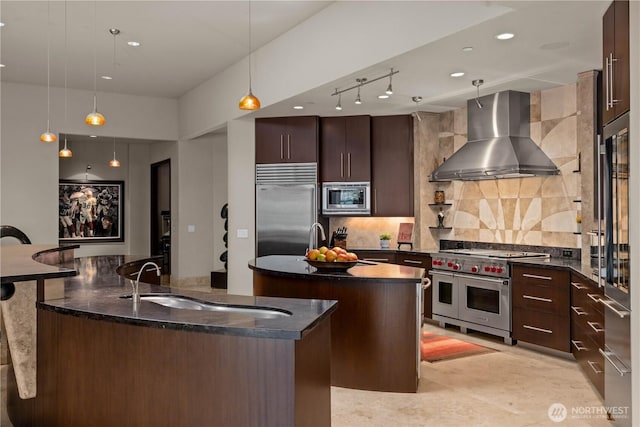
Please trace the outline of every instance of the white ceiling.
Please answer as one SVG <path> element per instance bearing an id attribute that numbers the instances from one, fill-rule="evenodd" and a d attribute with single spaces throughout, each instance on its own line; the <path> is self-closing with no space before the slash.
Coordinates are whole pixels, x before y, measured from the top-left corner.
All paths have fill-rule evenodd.
<path id="1" fill-rule="evenodd" d="M 98 91 L 176 98 L 245 57 L 249 50 L 249 3 L 245 1 L 49 1 L 0 1 L 0 20 L 6 24 L 0 31 L 1 43 L 0 62 L 7 66 L 1 69 L 1 80 L 46 85 L 47 34 L 50 34 L 51 64 L 51 85 L 64 87 L 65 49 L 65 27 L 67 35 L 67 81 L 70 88 L 93 90 L 94 51 L 97 57 L 97 75 L 114 75 L 114 80 L 97 79 Z M 576 82 L 576 73 L 600 67 L 601 17 L 610 1 L 489 1 L 484 4 L 509 7 L 510 12 L 368 68 L 254 113 L 258 116 L 309 114 L 325 115 L 380 114 L 397 114 L 415 111 L 444 111 L 463 106 L 477 91 L 471 84 L 472 79 L 485 79 L 480 95 L 507 89 L 533 91 Z M 251 1 L 252 50 L 258 49 L 333 3 L 324 1 Z M 394 95 L 386 101 L 375 97 L 387 87 L 387 78 L 361 88 L 364 105 L 354 106 L 355 90 L 342 96 L 343 111 L 338 113 L 334 108 L 338 98 L 330 95 L 335 89 L 353 86 L 357 77 L 372 79 L 387 73 L 391 67 L 401 71 L 393 77 Z M 493 37 L 504 30 L 516 33 L 515 39 L 499 42 Z M 113 66 L 114 38 L 107 30 L 114 27 L 122 30 L 115 40 L 116 67 Z M 450 78 L 449 73 L 460 70 L 466 73 L 462 78 Z M 130 40 L 140 41 L 142 46 L 134 49 L 125 44 Z M 465 2 L 458 2 L 460 14 L 465 14 Z M 305 105 L 305 110 L 291 110 L 294 104 Z M 363 7 L 375 8 L 375 2 L 363 2 Z M 464 46 L 473 46 L 473 52 L 462 52 Z M 424 99 L 418 104 L 412 101 L 414 95 Z M 358 22 L 363 31 L 368 30 L 366 22 Z M 47 31 L 48 7 L 51 25 Z M 431 1 L 434 8 L 443 2 Z"/>

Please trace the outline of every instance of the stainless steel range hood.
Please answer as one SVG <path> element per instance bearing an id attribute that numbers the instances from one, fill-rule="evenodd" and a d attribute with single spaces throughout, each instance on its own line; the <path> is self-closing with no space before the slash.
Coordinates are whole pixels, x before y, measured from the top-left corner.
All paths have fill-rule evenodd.
<path id="1" fill-rule="evenodd" d="M 557 175 L 560 171 L 530 137 L 530 97 L 528 93 L 513 91 L 504 91 L 478 98 L 480 109 L 475 98 L 467 101 L 468 117 L 468 142 L 464 145 L 432 173 L 432 181 L 465 180 L 476 180 L 525 177 L 543 175 Z"/>

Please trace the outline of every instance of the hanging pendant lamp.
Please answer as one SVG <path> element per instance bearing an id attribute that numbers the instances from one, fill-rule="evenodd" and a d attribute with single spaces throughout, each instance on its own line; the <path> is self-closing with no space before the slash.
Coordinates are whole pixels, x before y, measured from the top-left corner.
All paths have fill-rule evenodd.
<path id="1" fill-rule="evenodd" d="M 116 144 L 116 139 L 114 136 L 113 141 L 113 159 L 109 162 L 109 166 L 113 168 L 116 168 L 121 166 L 120 161 L 116 159 L 116 155 L 115 154 L 116 150 L 115 146 L 116 148 L 115 142 Z"/>
<path id="2" fill-rule="evenodd" d="M 260 109 L 260 102 L 258 98 L 252 94 L 251 67 L 251 57 L 252 53 L 251 48 L 251 9 L 251 1 L 249 1 L 249 89 L 248 94 L 243 97 L 242 98 L 239 103 L 239 108 L 242 110 L 255 110 Z"/>
<path id="3" fill-rule="evenodd" d="M 65 17 L 64 19 L 65 37 L 64 41 L 65 45 L 65 53 L 64 76 L 64 111 L 65 129 L 67 125 L 67 85 L 67 59 L 68 55 L 67 32 L 67 4 L 66 0 L 65 1 L 64 5 L 65 7 Z M 64 148 L 59 151 L 59 158 L 71 158 L 73 155 L 72 151 L 67 147 L 67 136 L 65 132 L 64 143 Z"/>
<path id="4" fill-rule="evenodd" d="M 47 5 L 47 128 L 46 132 L 42 133 L 40 137 L 40 141 L 50 143 L 57 141 L 57 136 L 51 132 L 50 127 L 50 3 L 48 0 Z"/>
<path id="5" fill-rule="evenodd" d="M 91 113 L 86 116 L 85 121 L 86 124 L 92 126 L 103 126 L 106 122 L 106 121 L 103 115 L 97 111 L 97 33 L 96 26 L 97 28 L 96 9 L 96 3 L 94 0 L 94 88 L 93 105 L 93 109 Z"/>

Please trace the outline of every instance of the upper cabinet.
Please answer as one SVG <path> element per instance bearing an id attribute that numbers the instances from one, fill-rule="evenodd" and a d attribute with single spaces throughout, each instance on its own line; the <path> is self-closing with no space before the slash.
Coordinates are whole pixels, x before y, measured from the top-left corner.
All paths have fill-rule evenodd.
<path id="1" fill-rule="evenodd" d="M 371 116 L 358 116 L 324 117 L 320 118 L 320 157 L 321 181 L 326 182 L 371 182 Z"/>
<path id="2" fill-rule="evenodd" d="M 397 115 L 372 117 L 371 127 L 372 133 L 371 155 L 372 159 L 372 198 L 371 211 L 373 216 L 414 216 L 413 191 L 413 123 L 411 115 Z"/>
<path id="3" fill-rule="evenodd" d="M 603 108 L 603 121 L 605 125 L 629 110 L 630 106 L 630 76 L 629 53 L 629 0 L 614 0 L 603 16 L 603 80 L 602 78 L 604 99 Z"/>
<path id="4" fill-rule="evenodd" d="M 293 117 L 259 118 L 255 120 L 255 131 L 256 163 L 260 164 L 271 163 L 299 163 L 318 162 L 318 116 L 295 116 Z"/>

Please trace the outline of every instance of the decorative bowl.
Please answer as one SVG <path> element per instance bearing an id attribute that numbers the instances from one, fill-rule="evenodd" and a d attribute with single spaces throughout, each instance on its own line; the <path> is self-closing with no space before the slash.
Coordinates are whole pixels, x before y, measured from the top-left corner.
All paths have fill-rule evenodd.
<path id="1" fill-rule="evenodd" d="M 321 271 L 345 271 L 350 268 L 356 265 L 358 261 L 339 261 L 331 262 L 311 260 L 304 258 L 305 261 L 310 265 Z"/>

